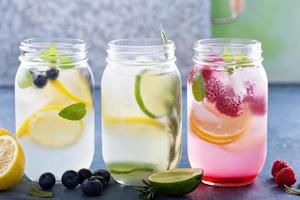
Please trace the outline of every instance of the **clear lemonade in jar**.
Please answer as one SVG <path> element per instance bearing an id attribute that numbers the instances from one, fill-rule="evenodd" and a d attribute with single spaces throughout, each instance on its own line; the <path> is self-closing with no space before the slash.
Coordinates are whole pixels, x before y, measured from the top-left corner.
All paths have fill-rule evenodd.
<path id="1" fill-rule="evenodd" d="M 63 172 L 70 169 L 78 169 L 90 166 L 94 152 L 94 117 L 93 94 L 93 76 L 90 68 L 87 62 L 86 51 L 86 45 L 83 41 L 75 39 L 53 39 L 49 40 L 39 39 L 29 39 L 22 42 L 20 47 L 21 51 L 20 59 L 21 63 L 16 76 L 15 89 L 16 129 L 16 135 L 22 146 L 25 152 L 26 160 L 26 166 L 25 173 L 32 180 L 38 180 L 39 176 L 46 171 L 52 172 L 59 181 Z"/>
<path id="2" fill-rule="evenodd" d="M 168 41 L 167 44 L 161 44 L 159 40 L 153 40 L 149 39 L 141 40 L 122 39 L 109 42 L 108 47 L 107 67 L 104 72 L 101 85 L 102 117 L 102 140 L 103 156 L 105 163 L 115 180 L 122 184 L 131 185 L 142 185 L 141 179 L 145 179 L 154 172 L 174 168 L 178 165 L 181 155 L 181 80 L 178 69 L 175 64 L 174 45 L 173 41 Z"/>
<path id="3" fill-rule="evenodd" d="M 190 72 L 188 79 L 187 93 L 188 111 L 188 155 L 191 166 L 195 168 L 204 168 L 204 173 L 203 182 L 211 185 L 224 186 L 239 186 L 249 184 L 253 182 L 261 170 L 265 161 L 267 146 L 267 100 L 268 94 L 267 77 L 261 62 L 261 43 L 255 40 L 231 39 L 209 39 L 196 42 L 195 47 L 194 65 Z"/>

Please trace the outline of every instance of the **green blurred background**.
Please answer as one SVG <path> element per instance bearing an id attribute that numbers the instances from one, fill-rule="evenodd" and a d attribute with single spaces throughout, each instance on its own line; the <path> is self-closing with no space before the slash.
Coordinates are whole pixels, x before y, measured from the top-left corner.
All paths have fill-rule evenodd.
<path id="1" fill-rule="evenodd" d="M 236 21 L 228 24 L 213 24 L 212 29 L 212 37 L 230 37 L 249 38 L 256 39 L 262 42 L 264 62 L 263 62 L 268 74 L 269 81 L 273 83 L 300 83 L 300 68 L 299 64 L 300 54 L 300 14 L 299 10 L 300 6 L 300 0 L 244 0 L 244 8 Z M 212 18 L 230 16 L 231 13 L 230 0 L 212 0 Z"/>

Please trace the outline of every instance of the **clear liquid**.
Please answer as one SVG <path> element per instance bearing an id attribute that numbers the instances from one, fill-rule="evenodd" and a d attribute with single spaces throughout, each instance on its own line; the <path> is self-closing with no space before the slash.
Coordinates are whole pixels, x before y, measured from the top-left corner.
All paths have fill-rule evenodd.
<path id="1" fill-rule="evenodd" d="M 146 178 L 154 172 L 174 168 L 177 166 L 181 155 L 181 84 L 179 75 L 177 69 L 172 67 L 168 68 L 158 68 L 146 70 L 142 69 L 134 69 L 124 66 L 118 67 L 108 66 L 105 71 L 102 80 L 102 138 L 103 158 L 114 179 L 121 183 L 128 185 L 142 185 L 141 180 Z M 140 88 L 142 100 L 147 110 L 158 117 L 149 116 L 149 113 L 141 109 L 136 96 L 136 90 Z M 166 113 L 166 107 L 165 103 L 168 99 L 172 102 L 168 108 L 168 113 Z M 141 75 L 141 84 L 139 88 L 136 82 L 139 75 Z M 170 88 L 173 88 L 173 92 L 170 92 Z"/>
<path id="2" fill-rule="evenodd" d="M 51 172 L 55 175 L 57 180 L 60 180 L 63 172 L 70 169 L 77 170 L 84 167 L 88 168 L 92 161 L 94 150 L 94 118 L 93 95 L 93 78 L 89 69 L 85 67 L 62 70 L 61 68 L 58 78 L 54 81 L 59 81 L 64 89 L 60 87 L 55 87 L 53 81 L 49 80 L 44 88 L 39 88 L 32 86 L 25 89 L 20 88 L 16 80 L 15 94 L 16 122 L 17 137 L 21 144 L 24 150 L 26 159 L 26 164 L 25 173 L 30 179 L 36 181 L 43 172 Z M 87 112 L 83 119 L 78 121 L 71 121 L 63 118 L 58 115 L 60 110 L 74 103 L 78 103 L 79 98 L 85 103 Z M 46 73 L 43 71 L 37 71 L 37 69 L 30 69 L 34 73 Z M 23 131 L 24 127 L 28 127 L 27 131 Z M 21 76 L 20 71 L 16 76 Z M 26 123 L 26 119 L 30 121 L 30 123 Z"/>

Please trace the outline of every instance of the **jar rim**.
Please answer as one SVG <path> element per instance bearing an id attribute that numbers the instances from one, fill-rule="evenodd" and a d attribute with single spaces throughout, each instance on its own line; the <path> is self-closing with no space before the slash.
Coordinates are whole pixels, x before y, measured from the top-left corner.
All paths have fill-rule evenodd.
<path id="1" fill-rule="evenodd" d="M 168 42 L 167 44 L 163 44 L 162 45 L 161 40 L 154 38 L 142 38 L 136 39 L 126 38 L 122 38 L 120 39 L 116 39 L 109 42 L 108 41 L 108 46 L 111 47 L 130 48 L 159 48 L 164 47 L 171 48 L 175 48 L 174 42 L 171 40 L 166 41 Z"/>
<path id="2" fill-rule="evenodd" d="M 203 39 L 199 40 L 194 43 L 194 49 L 196 50 L 200 50 L 202 46 L 203 47 L 212 47 L 214 48 L 226 46 L 235 49 L 240 49 L 247 48 L 256 49 L 260 49 L 261 47 L 261 42 L 257 40 L 253 39 L 237 38 L 210 38 L 206 39 Z"/>
<path id="3" fill-rule="evenodd" d="M 49 62 L 49 60 L 54 60 L 61 65 L 70 65 L 70 63 L 78 63 L 83 61 L 87 61 L 87 51 L 86 42 L 80 39 L 74 38 L 47 37 L 39 37 L 35 38 L 31 38 L 23 40 L 20 44 L 21 55 L 19 57 L 19 61 L 24 61 L 42 64 L 47 65 Z M 55 50 L 55 54 L 44 54 L 46 50 L 47 52 L 52 46 Z M 69 60 L 68 62 L 65 60 Z"/>
<path id="4" fill-rule="evenodd" d="M 175 44 L 172 40 L 168 40 L 167 44 L 162 44 L 161 39 L 151 38 L 146 38 L 134 39 L 127 38 L 123 39 L 118 39 L 108 42 L 107 56 L 106 59 L 108 63 L 112 63 L 125 65 L 138 66 L 151 66 L 164 64 L 177 61 L 174 52 L 175 48 Z"/>
<path id="5" fill-rule="evenodd" d="M 28 47 L 29 48 L 36 48 L 42 46 L 48 46 L 52 44 L 61 45 L 68 47 L 79 48 L 86 48 L 86 42 L 80 39 L 76 38 L 50 37 L 44 37 L 46 38 L 40 37 L 36 37 L 34 38 L 29 38 L 24 40 L 20 43 L 21 47 L 24 46 Z"/>

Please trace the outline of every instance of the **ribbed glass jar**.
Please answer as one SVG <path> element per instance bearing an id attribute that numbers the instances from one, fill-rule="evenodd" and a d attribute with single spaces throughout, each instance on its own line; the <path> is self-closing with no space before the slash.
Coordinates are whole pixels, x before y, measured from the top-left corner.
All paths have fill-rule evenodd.
<path id="1" fill-rule="evenodd" d="M 267 149 L 267 136 L 268 80 L 264 69 L 262 65 L 261 48 L 261 43 L 255 40 L 237 39 L 207 39 L 196 42 L 194 47 L 195 51 L 194 64 L 189 74 L 187 86 L 188 130 L 188 155 L 191 166 L 195 168 L 204 168 L 204 172 L 203 182 L 211 185 L 224 186 L 239 186 L 249 184 L 253 182 L 261 170 L 265 161 Z"/>
<path id="2" fill-rule="evenodd" d="M 171 41 L 164 45 L 158 40 L 145 39 L 137 40 L 123 39 L 125 40 L 116 40 L 109 42 L 108 47 L 107 66 L 103 74 L 101 87 L 102 105 L 102 140 L 103 156 L 105 163 L 115 180 L 122 184 L 131 185 L 142 185 L 142 179 L 146 179 L 151 173 L 158 171 L 175 168 L 178 164 L 181 156 L 181 80 L 179 72 L 175 63 L 176 58 L 174 54 L 174 43 Z"/>
<path id="3" fill-rule="evenodd" d="M 87 61 L 86 55 L 87 51 L 85 42 L 75 39 L 62 39 L 56 38 L 50 39 L 37 38 L 24 40 L 20 45 L 21 53 L 19 58 L 21 62 L 16 75 L 15 88 L 16 135 L 22 146 L 25 152 L 26 160 L 26 166 L 25 173 L 32 180 L 37 180 L 42 173 L 47 172 L 51 172 L 55 175 L 57 180 L 60 180 L 62 173 L 67 170 L 71 169 L 76 170 L 84 167 L 87 168 L 90 166 L 94 152 L 94 113 L 93 94 L 94 84 L 92 72 Z"/>

